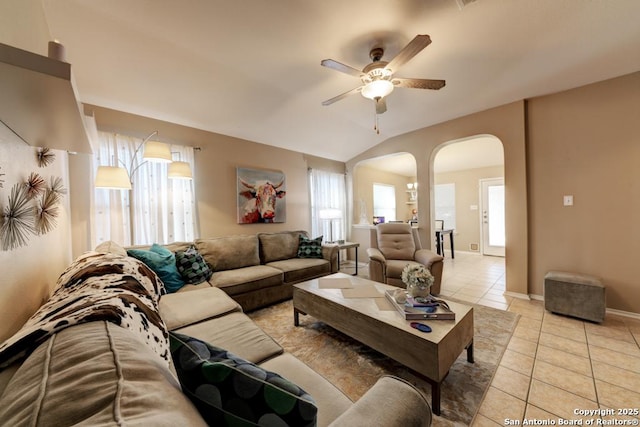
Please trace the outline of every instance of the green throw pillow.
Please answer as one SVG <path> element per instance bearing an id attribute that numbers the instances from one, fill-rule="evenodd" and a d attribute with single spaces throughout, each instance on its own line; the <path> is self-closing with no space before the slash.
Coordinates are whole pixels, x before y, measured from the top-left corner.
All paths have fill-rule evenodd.
<path id="1" fill-rule="evenodd" d="M 297 256 L 300 258 L 323 258 L 322 253 L 322 242 L 323 236 L 320 236 L 314 239 L 309 239 L 303 236 L 304 235 L 299 235 L 299 243 Z"/>
<path id="2" fill-rule="evenodd" d="M 208 425 L 251 426 L 315 426 L 317 421 L 317 408 L 313 399 L 302 389 L 277 374 L 265 370 L 226 351 L 194 338 L 174 332 L 169 332 L 170 347 L 173 360 L 183 391 L 192 401 Z"/>
<path id="3" fill-rule="evenodd" d="M 135 249 L 127 250 L 127 254 L 143 262 L 152 270 L 157 274 L 164 284 L 167 292 L 170 293 L 175 292 L 184 286 L 185 283 L 176 266 L 175 255 L 169 250 L 160 245 L 154 243 L 149 250 Z"/>
<path id="4" fill-rule="evenodd" d="M 213 273 L 211 269 L 200 253 L 196 249 L 193 245 L 184 251 L 177 251 L 175 255 L 176 257 L 176 266 L 184 281 L 189 284 L 197 284 L 209 280 Z"/>

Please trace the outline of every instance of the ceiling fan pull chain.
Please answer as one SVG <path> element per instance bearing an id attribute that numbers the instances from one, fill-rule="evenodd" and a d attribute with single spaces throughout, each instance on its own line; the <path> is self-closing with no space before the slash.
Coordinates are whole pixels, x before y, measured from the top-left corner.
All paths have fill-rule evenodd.
<path id="1" fill-rule="evenodd" d="M 378 135 L 380 134 L 379 127 L 378 115 L 376 111 L 374 111 L 374 129 Z"/>

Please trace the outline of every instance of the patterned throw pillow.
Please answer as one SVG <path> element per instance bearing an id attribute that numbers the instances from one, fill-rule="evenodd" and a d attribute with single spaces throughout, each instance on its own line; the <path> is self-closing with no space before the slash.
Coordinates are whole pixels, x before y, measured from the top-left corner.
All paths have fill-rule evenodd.
<path id="1" fill-rule="evenodd" d="M 184 251 L 177 251 L 175 255 L 176 257 L 176 265 L 179 272 L 186 283 L 191 284 L 197 284 L 208 280 L 212 277 L 213 272 L 200 253 L 192 246 Z"/>
<path id="2" fill-rule="evenodd" d="M 297 256 L 300 258 L 323 258 L 322 253 L 322 242 L 323 236 L 320 236 L 314 239 L 309 239 L 302 235 L 299 235 L 299 243 Z"/>
<path id="3" fill-rule="evenodd" d="M 317 419 L 317 408 L 313 399 L 306 392 L 277 374 L 265 370 L 226 351 L 194 338 L 170 331 L 170 346 L 172 356 L 183 391 L 192 401 L 208 425 L 231 425 L 315 426 Z"/>
<path id="4" fill-rule="evenodd" d="M 126 250 L 128 255 L 141 261 L 157 274 L 164 284 L 167 292 L 170 293 L 175 292 L 185 285 L 185 283 L 177 269 L 175 260 L 175 256 L 172 252 L 160 245 L 154 243 L 149 250 L 135 249 Z"/>

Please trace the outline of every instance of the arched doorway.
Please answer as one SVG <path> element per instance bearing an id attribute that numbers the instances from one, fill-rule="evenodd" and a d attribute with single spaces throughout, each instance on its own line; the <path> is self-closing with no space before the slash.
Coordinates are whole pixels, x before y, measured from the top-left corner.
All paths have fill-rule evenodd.
<path id="1" fill-rule="evenodd" d="M 456 248 L 462 251 L 474 252 L 486 255 L 504 256 L 504 218 L 504 150 L 501 142 L 497 137 L 490 135 L 479 135 L 444 143 L 436 150 L 432 160 L 433 180 L 433 192 L 432 214 L 434 230 L 442 225 L 447 229 L 454 229 Z"/>

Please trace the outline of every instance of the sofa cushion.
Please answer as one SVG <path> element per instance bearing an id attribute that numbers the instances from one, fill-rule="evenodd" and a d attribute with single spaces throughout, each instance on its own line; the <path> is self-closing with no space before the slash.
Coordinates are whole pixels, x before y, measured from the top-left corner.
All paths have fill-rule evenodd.
<path id="1" fill-rule="evenodd" d="M 284 283 L 296 283 L 329 274 L 331 274 L 331 265 L 329 261 L 325 259 L 309 258 L 294 258 L 286 260 L 272 262 L 266 265 L 270 267 L 276 268 L 283 271 L 284 277 Z"/>
<path id="2" fill-rule="evenodd" d="M 260 258 L 263 263 L 293 258 L 297 257 L 299 236 L 307 236 L 306 232 L 302 231 L 283 231 L 285 232 L 269 233 L 259 233 L 258 236 L 260 243 Z"/>
<path id="3" fill-rule="evenodd" d="M 146 426 L 155 425 L 206 426 L 190 401 L 182 393 L 179 384 L 164 361 L 128 330 L 108 322 L 96 321 L 68 328 L 54 335 L 35 350 L 25 361 L 12 378 L 0 400 L 0 424 L 9 426 L 36 425 L 64 426 L 79 425 L 113 425 Z"/>
<path id="4" fill-rule="evenodd" d="M 215 271 L 219 271 L 235 269 L 260 264 L 258 239 L 257 235 L 239 235 L 235 236 L 205 239 L 196 239 L 195 246 L 198 251 Z"/>
<path id="5" fill-rule="evenodd" d="M 260 364 L 261 367 L 270 371 L 278 373 L 285 376 L 308 392 L 314 398 L 317 403 L 318 409 L 318 426 L 324 426 L 328 425 L 352 406 L 351 400 L 336 387 L 327 380 L 304 363 L 289 353 L 285 353 Z M 377 425 L 374 420 L 364 420 L 360 425 Z"/>
<path id="6" fill-rule="evenodd" d="M 121 246 L 115 242 L 111 241 L 105 241 L 97 246 L 95 249 L 95 252 L 106 254 L 108 253 L 117 255 L 122 256 L 127 256 L 126 250 Z"/>
<path id="7" fill-rule="evenodd" d="M 257 265 L 230 270 L 220 271 L 215 271 L 209 281 L 210 285 L 223 289 L 228 295 L 232 296 L 248 292 L 253 292 L 263 288 L 273 287 L 281 284 L 283 279 L 283 274 L 280 270 L 264 265 Z"/>
<path id="8" fill-rule="evenodd" d="M 258 363 L 283 352 L 282 347 L 254 323 L 246 314 L 239 312 L 234 312 L 226 315 L 175 330 L 180 333 L 192 336 L 228 350 L 241 357 L 254 363 Z"/>
<path id="9" fill-rule="evenodd" d="M 184 251 L 178 251 L 175 253 L 176 261 L 176 266 L 183 279 L 186 284 L 197 284 L 209 280 L 213 272 L 202 256 L 197 251 L 193 245 Z"/>
<path id="10" fill-rule="evenodd" d="M 175 292 L 181 288 L 185 283 L 176 266 L 175 255 L 167 249 L 159 245 L 154 243 L 149 250 L 139 249 L 131 249 L 127 250 L 127 254 L 143 262 L 157 274 L 164 284 L 167 292 Z"/>
<path id="11" fill-rule="evenodd" d="M 298 248 L 297 257 L 302 258 L 323 258 L 322 249 L 322 244 L 323 236 L 320 236 L 314 239 L 309 239 L 304 236 L 300 235 Z"/>
<path id="12" fill-rule="evenodd" d="M 159 304 L 159 313 L 166 325 L 168 330 L 172 330 L 226 314 L 235 311 L 240 311 L 239 305 L 224 292 L 217 288 L 207 286 L 206 288 L 196 289 L 190 292 L 181 292 L 163 295 L 160 299 Z"/>
<path id="13" fill-rule="evenodd" d="M 193 402 L 208 425 L 267 425 L 290 426 L 316 426 L 317 409 L 313 398 L 298 386 L 279 375 L 259 367 L 223 349 L 197 339 L 179 333 L 170 333 L 170 340 L 173 359 L 184 392 Z"/>

